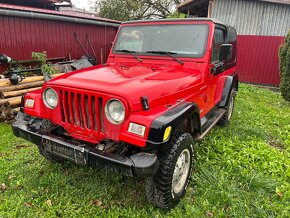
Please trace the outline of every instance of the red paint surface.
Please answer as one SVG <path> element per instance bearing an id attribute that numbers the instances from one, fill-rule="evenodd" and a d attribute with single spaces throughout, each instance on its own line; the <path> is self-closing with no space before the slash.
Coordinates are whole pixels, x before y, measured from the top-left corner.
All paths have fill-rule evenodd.
<path id="1" fill-rule="evenodd" d="M 239 76 L 239 80 L 242 82 L 264 85 L 278 86 L 280 82 L 279 67 L 279 58 L 278 56 L 279 46 L 283 43 L 284 37 L 274 36 L 264 36 L 242 35 L 238 35 L 238 48 L 237 71 Z"/>
<path id="2" fill-rule="evenodd" d="M 104 50 L 104 61 L 106 61 L 110 48 L 110 42 L 113 41 L 117 31 L 117 27 L 107 26 L 102 26 L 56 21 L 27 18 L 6 16 L 0 16 L 0 54 L 3 53 L 17 60 L 23 60 L 30 59 L 33 51 L 39 52 L 46 51 L 48 55 L 48 58 L 59 57 L 67 57 L 69 53 L 73 59 L 80 58 L 84 53 L 74 38 L 74 32 L 76 32 L 79 39 L 90 54 L 93 54 L 86 39 L 86 32 L 88 34 L 96 53 L 98 63 L 100 63 L 101 51 L 102 47 Z M 5 70 L 7 66 L 0 65 L 0 74 Z"/>
<path id="3" fill-rule="evenodd" d="M 105 18 L 102 18 L 84 14 L 74 14 L 69 12 L 61 11 L 57 11 L 44 9 L 31 7 L 23 6 L 12 5 L 0 3 L 0 8 L 6 9 L 13 10 L 23 11 L 40 13 L 47 14 L 57 15 L 70 17 L 74 17 L 87 19 L 99 21 L 106 21 L 108 22 L 120 24 L 122 22 L 114 20 Z"/>
<path id="4" fill-rule="evenodd" d="M 111 52 L 106 66 L 100 65 L 89 68 L 76 71 L 51 80 L 44 85 L 42 90 L 29 93 L 24 98 L 32 98 L 36 100 L 35 108 L 30 109 L 26 108 L 25 112 L 31 115 L 51 120 L 52 122 L 63 126 L 71 136 L 86 141 L 96 143 L 104 139 L 111 139 L 117 141 L 122 141 L 143 147 L 146 145 L 146 141 L 152 121 L 164 113 L 184 102 L 193 102 L 197 104 L 200 111 L 200 118 L 204 117 L 216 104 L 220 100 L 226 76 L 233 74 L 236 68 L 235 66 L 217 75 L 213 75 L 210 71 L 213 66 L 210 62 L 214 27 L 214 23 L 209 21 L 186 21 L 181 22 L 168 22 L 171 24 L 175 23 L 180 24 L 206 24 L 209 26 L 208 41 L 206 51 L 203 57 L 199 58 L 180 57 L 184 64 L 182 66 L 170 57 L 162 56 L 145 56 L 140 54 L 139 56 L 142 60 L 142 64 L 131 55 L 125 54 L 115 54 Z M 60 91 L 64 90 L 78 94 L 82 96 L 85 95 L 103 98 L 102 113 L 104 120 L 104 132 L 92 128 L 82 127 L 80 128 L 76 122 L 64 119 L 61 114 L 62 107 L 61 103 L 54 109 L 50 109 L 44 106 L 41 94 L 46 87 L 53 87 L 58 93 L 60 103 L 64 98 Z M 105 104 L 112 98 L 118 99 L 124 104 L 126 112 L 126 117 L 123 123 L 117 125 L 109 122 L 104 113 Z M 138 136 L 128 132 L 129 122 L 137 123 L 146 126 L 145 137 Z M 150 109 L 144 112 L 140 98 L 145 95 L 148 99 Z M 169 23 L 160 21 L 152 23 L 150 25 L 160 25 Z M 64 107 L 72 107 L 65 105 L 70 103 L 63 102 Z M 140 23 L 128 25 L 145 25 Z M 68 111 L 65 117 L 69 116 L 70 111 Z"/>

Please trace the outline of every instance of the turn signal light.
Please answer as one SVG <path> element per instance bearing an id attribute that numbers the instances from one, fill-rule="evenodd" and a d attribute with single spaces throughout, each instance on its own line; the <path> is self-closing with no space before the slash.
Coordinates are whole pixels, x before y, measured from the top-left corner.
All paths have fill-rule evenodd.
<path id="1" fill-rule="evenodd" d="M 163 139 L 163 142 L 168 140 L 171 132 L 172 127 L 170 126 L 169 126 L 165 129 Z"/>
<path id="2" fill-rule="evenodd" d="M 32 99 L 27 99 L 25 102 L 25 107 L 29 108 L 33 108 L 34 106 L 34 100 Z"/>
<path id="3" fill-rule="evenodd" d="M 145 126 L 131 122 L 130 122 L 128 130 L 128 132 L 130 132 L 138 135 L 144 137 L 145 132 L 146 128 Z"/>

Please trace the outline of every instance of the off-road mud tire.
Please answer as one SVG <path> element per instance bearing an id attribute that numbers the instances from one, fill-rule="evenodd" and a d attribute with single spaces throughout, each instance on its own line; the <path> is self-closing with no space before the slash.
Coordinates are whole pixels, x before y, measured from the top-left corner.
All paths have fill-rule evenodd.
<path id="1" fill-rule="evenodd" d="M 173 138 L 172 142 L 166 147 L 161 151 L 159 156 L 160 164 L 159 168 L 155 176 L 147 178 L 145 183 L 146 185 L 146 191 L 147 199 L 152 203 L 158 207 L 165 209 L 170 209 L 174 207 L 180 200 L 184 196 L 185 192 L 190 180 L 192 169 L 194 153 L 193 148 L 193 144 L 194 142 L 192 136 L 188 133 L 182 133 Z M 175 168 L 176 163 L 181 153 L 186 150 L 190 152 L 190 160 L 188 174 L 187 173 L 186 181 L 182 187 L 181 192 L 175 193 L 172 189 L 173 176 Z"/>

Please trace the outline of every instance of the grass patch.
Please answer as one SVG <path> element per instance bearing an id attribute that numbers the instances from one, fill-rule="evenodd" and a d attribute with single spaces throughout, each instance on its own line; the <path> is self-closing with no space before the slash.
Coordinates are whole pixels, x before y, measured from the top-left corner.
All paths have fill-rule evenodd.
<path id="1" fill-rule="evenodd" d="M 5 124 L 0 124 L 0 217 L 143 217 L 289 217 L 290 209 L 290 105 L 281 98 L 280 94 L 248 85 L 242 85 L 237 98 L 235 111 L 231 125 L 227 128 L 215 127 L 204 140 L 196 145 L 196 160 L 192 180 L 187 193 L 178 206 L 168 213 L 151 206 L 146 200 L 142 180 L 124 177 L 116 174 L 82 167 L 72 163 L 58 164 L 51 164 L 39 155 L 36 146 L 18 138 L 14 137 L 9 126 Z"/>

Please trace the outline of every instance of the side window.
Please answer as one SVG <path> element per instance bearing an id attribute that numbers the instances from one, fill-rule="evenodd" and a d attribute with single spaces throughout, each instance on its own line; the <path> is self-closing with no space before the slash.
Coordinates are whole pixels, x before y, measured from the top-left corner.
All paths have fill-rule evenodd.
<path id="1" fill-rule="evenodd" d="M 225 30 L 218 28 L 216 28 L 214 32 L 213 46 L 212 50 L 211 63 L 214 63 L 219 61 L 219 54 L 221 46 L 221 45 L 225 43 Z"/>

